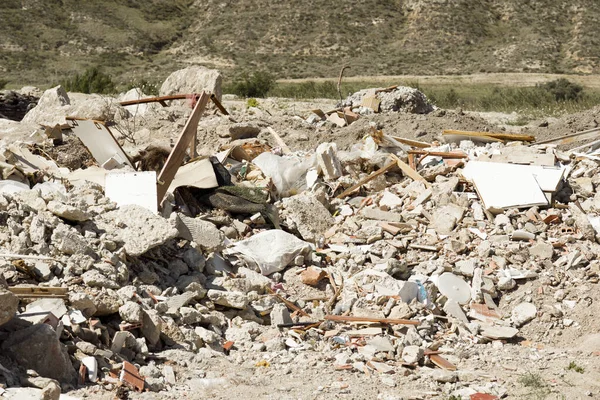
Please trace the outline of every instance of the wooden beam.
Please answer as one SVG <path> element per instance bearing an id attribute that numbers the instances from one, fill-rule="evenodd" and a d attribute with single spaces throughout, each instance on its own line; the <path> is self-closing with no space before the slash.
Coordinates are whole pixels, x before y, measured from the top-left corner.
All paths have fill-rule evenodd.
<path id="1" fill-rule="evenodd" d="M 406 176 L 408 176 L 414 180 L 417 181 L 422 181 L 426 186 L 427 187 L 431 187 L 431 184 L 424 179 L 418 172 L 413 169 L 408 165 L 401 160 L 395 155 L 394 154 L 390 154 L 390 155 L 396 162 L 398 166 Z"/>
<path id="2" fill-rule="evenodd" d="M 452 152 L 441 152 L 418 150 L 410 150 L 408 151 L 409 155 L 415 155 L 435 156 L 450 159 L 459 159 L 466 158 L 469 156 L 468 155 L 464 153 Z"/>
<path id="3" fill-rule="evenodd" d="M 20 298 L 64 298 L 68 297 L 68 288 L 56 287 L 10 287 L 7 289 Z"/>
<path id="4" fill-rule="evenodd" d="M 214 93 L 212 93 L 210 98 L 214 105 L 220 110 L 222 114 L 227 115 L 229 115 L 228 111 L 225 109 L 221 103 L 222 102 L 219 102 Z"/>
<path id="5" fill-rule="evenodd" d="M 392 324 L 415 325 L 419 325 L 421 322 L 414 320 L 400 319 L 378 318 L 363 317 L 351 316 L 327 315 L 324 317 L 326 321 L 327 320 L 338 322 L 365 322 L 387 324 Z"/>
<path id="6" fill-rule="evenodd" d="M 364 178 L 357 183 L 340 194 L 335 198 L 341 199 L 347 196 L 363 185 L 367 183 L 376 177 L 388 171 L 397 165 L 396 161 L 392 161 L 383 167 Z"/>
<path id="7" fill-rule="evenodd" d="M 156 102 L 162 103 L 160 105 L 166 106 L 165 101 L 174 100 L 183 100 L 187 99 L 191 95 L 187 94 L 180 94 L 176 95 L 173 95 L 156 97 L 152 97 L 134 100 L 125 101 L 118 103 L 122 106 L 127 106 L 141 104 Z"/>
<path id="8" fill-rule="evenodd" d="M 159 207 L 169 187 L 184 159 L 186 151 L 192 139 L 196 134 L 198 124 L 210 97 L 207 93 L 203 92 L 197 102 L 196 106 L 193 110 L 184 128 L 177 141 L 157 179 L 157 199 Z"/>
<path id="9" fill-rule="evenodd" d="M 476 137 L 486 137 L 499 140 L 506 141 L 522 141 L 531 142 L 535 141 L 535 137 L 530 135 L 519 134 L 503 133 L 481 132 L 462 131 L 456 130 L 444 130 L 442 135 L 458 135 Z"/>

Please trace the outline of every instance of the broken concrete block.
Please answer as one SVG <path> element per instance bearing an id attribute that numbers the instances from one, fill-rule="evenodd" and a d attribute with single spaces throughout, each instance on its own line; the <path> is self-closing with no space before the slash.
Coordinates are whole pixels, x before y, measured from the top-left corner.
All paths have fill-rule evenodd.
<path id="1" fill-rule="evenodd" d="M 417 346 L 405 346 L 402 352 L 402 360 L 409 364 L 414 364 L 419 363 L 419 361 L 423 359 L 424 355 L 424 350 Z"/>
<path id="2" fill-rule="evenodd" d="M 462 219 L 465 209 L 455 204 L 449 204 L 435 210 L 432 215 L 432 220 L 429 226 L 439 234 L 444 235 L 450 235 L 458 222 Z"/>
<path id="3" fill-rule="evenodd" d="M 15 316 L 18 307 L 19 301 L 18 297 L 11 292 L 3 288 L 0 288 L 0 326 L 9 321 Z"/>
<path id="4" fill-rule="evenodd" d="M 38 324 L 25 329 L 14 332 L 10 334 L 2 346 L 3 354 L 5 354 L 25 368 L 32 369 L 42 376 L 58 380 L 59 382 L 69 384 L 74 384 L 77 378 L 77 374 L 71 363 L 66 347 L 60 343 L 54 330 L 48 324 Z"/>
<path id="5" fill-rule="evenodd" d="M 300 194 L 282 200 L 282 204 L 285 209 L 285 219 L 291 221 L 300 234 L 303 239 L 312 243 L 316 243 L 323 235 L 334 223 L 334 219 L 329 212 L 317 198 L 309 194 Z"/>
<path id="6" fill-rule="evenodd" d="M 531 303 L 525 302 L 518 305 L 513 309 L 511 314 L 512 316 L 512 321 L 515 327 L 520 327 L 527 323 L 535 318 L 537 313 L 537 309 L 535 305 Z"/>
<path id="7" fill-rule="evenodd" d="M 569 203 L 569 209 L 575 221 L 575 224 L 582 236 L 587 240 L 595 241 L 595 230 L 589 220 L 587 215 L 582 211 L 573 203 Z"/>
<path id="8" fill-rule="evenodd" d="M 107 288 L 114 289 L 118 289 L 122 286 L 115 281 L 107 277 L 99 271 L 94 269 L 92 269 L 87 271 L 81 276 L 85 284 L 90 287 Z"/>
<path id="9" fill-rule="evenodd" d="M 178 231 L 169 221 L 153 213 L 149 210 L 143 207 L 136 205 L 126 205 L 117 210 L 107 213 L 102 216 L 102 221 L 97 224 L 102 229 L 113 231 L 115 226 L 121 228 L 115 231 L 120 240 L 124 242 L 124 248 L 128 255 L 137 256 L 144 254 L 145 252 L 178 236 Z"/>
<path id="10" fill-rule="evenodd" d="M 552 244 L 544 242 L 538 242 L 530 247 L 529 250 L 530 255 L 533 257 L 539 258 L 543 260 L 551 260 L 554 253 L 554 249 Z"/>
<path id="11" fill-rule="evenodd" d="M 52 126 L 64 124 L 66 122 L 65 117 L 67 113 L 68 107 L 71 103 L 68 95 L 64 88 L 60 85 L 45 91 L 38 101 L 36 106 L 33 108 L 26 114 L 21 122 L 27 124 L 32 124 L 48 126 Z"/>
<path id="12" fill-rule="evenodd" d="M 271 321 L 271 325 L 275 327 L 279 325 L 285 324 L 289 324 L 293 322 L 290 315 L 289 311 L 286 306 L 280 303 L 274 305 L 272 310 L 270 314 Z"/>
<path id="13" fill-rule="evenodd" d="M 177 214 L 176 221 L 177 229 L 181 238 L 192 241 L 202 248 L 208 251 L 213 251 L 221 248 L 225 238 L 223 232 L 218 229 L 213 223 L 197 218 L 188 217 L 182 214 Z"/>
<path id="14" fill-rule="evenodd" d="M 160 339 L 161 330 L 162 326 L 162 320 L 160 316 L 157 311 L 153 310 L 142 310 L 142 324 L 141 331 L 143 335 L 151 346 L 156 346 Z"/>
<path id="15" fill-rule="evenodd" d="M 213 70 L 200 66 L 193 66 L 173 72 L 165 81 L 159 90 L 160 96 L 164 96 L 185 93 L 200 93 L 204 91 L 213 93 L 220 102 L 222 95 L 222 91 L 221 87 L 222 81 L 222 76 L 217 70 Z"/>
<path id="16" fill-rule="evenodd" d="M 221 305 L 227 307 L 239 309 L 245 309 L 247 306 L 249 301 L 247 296 L 243 293 L 239 292 L 232 292 L 216 290 L 210 289 L 207 294 L 207 297 L 216 304 Z"/>
<path id="17" fill-rule="evenodd" d="M 53 200 L 47 203 L 47 209 L 55 215 L 59 217 L 70 221 L 81 222 L 89 220 L 91 218 L 88 213 L 78 208 Z"/>
<path id="18" fill-rule="evenodd" d="M 121 319 L 129 323 L 137 324 L 142 322 L 143 318 L 143 310 L 141 306 L 137 303 L 129 301 L 122 305 L 119 309 L 119 314 Z"/>
<path id="19" fill-rule="evenodd" d="M 325 180 L 333 180 L 343 176 L 343 170 L 340 162 L 337 156 L 337 145 L 334 143 L 321 143 L 316 150 L 317 163 L 321 172 L 323 173 Z"/>
<path id="20" fill-rule="evenodd" d="M 403 204 L 403 200 L 401 198 L 394 194 L 386 190 L 387 191 L 383 191 L 383 195 L 379 201 L 379 206 L 382 207 L 386 207 L 389 209 L 393 209 L 398 207 L 402 205 Z"/>
<path id="21" fill-rule="evenodd" d="M 398 223 L 402 222 L 402 217 L 399 213 L 388 211 L 384 211 L 378 208 L 370 207 L 363 209 L 361 213 L 365 218 L 389 222 L 393 222 Z"/>

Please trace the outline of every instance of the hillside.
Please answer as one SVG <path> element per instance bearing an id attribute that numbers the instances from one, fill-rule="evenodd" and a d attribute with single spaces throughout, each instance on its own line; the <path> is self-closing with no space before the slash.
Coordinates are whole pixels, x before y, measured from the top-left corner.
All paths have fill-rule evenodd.
<path id="1" fill-rule="evenodd" d="M 350 64 L 352 75 L 446 74 L 498 72 L 596 73 L 599 68 L 600 45 L 593 29 L 600 18 L 600 4 L 591 0 L 575 0 L 568 3 L 546 0 L 524 2 L 516 0 L 407 0 L 367 0 L 360 2 L 333 2 L 322 0 L 308 0 L 303 2 L 228 0 L 148 0 L 89 0 L 85 2 L 66 0 L 47 2 L 36 0 L 6 0 L 0 4 L 0 17 L 5 27 L 0 32 L 0 68 L 5 78 L 15 84 L 46 84 L 89 65 L 99 64 L 124 80 L 161 78 L 174 69 L 189 63 L 198 63 L 219 68 L 229 76 L 256 69 L 267 69 L 280 78 L 335 76 L 341 65 Z"/>

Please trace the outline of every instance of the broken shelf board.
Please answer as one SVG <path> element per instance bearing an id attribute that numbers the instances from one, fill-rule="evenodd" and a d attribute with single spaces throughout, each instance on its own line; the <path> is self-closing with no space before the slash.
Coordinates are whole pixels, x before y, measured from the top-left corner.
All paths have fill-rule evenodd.
<path id="1" fill-rule="evenodd" d="M 451 141 L 459 140 L 472 140 L 492 142 L 496 141 L 522 141 L 531 142 L 535 141 L 535 137 L 530 135 L 519 134 L 503 133 L 481 132 L 464 131 L 454 130 L 443 130 L 443 137 Z"/>
<path id="2" fill-rule="evenodd" d="M 564 175 L 564 168 L 551 166 L 537 166 L 477 161 L 469 161 L 462 172 L 463 177 L 468 180 L 472 180 L 475 176 L 479 176 L 493 180 L 497 178 L 502 179 L 502 177 L 517 177 L 524 174 L 533 175 L 541 190 L 545 192 L 553 192 L 557 190 L 558 186 Z"/>
<path id="3" fill-rule="evenodd" d="M 133 164 L 127 155 L 116 140 L 109 128 L 103 122 L 85 119 L 80 119 L 71 117 L 67 117 L 73 132 L 81 141 L 91 154 L 99 165 L 101 166 L 113 159 L 119 163 L 128 165 L 133 168 Z"/>
<path id="4" fill-rule="evenodd" d="M 544 206 L 548 205 L 548 201 L 534 176 L 530 173 L 515 174 L 515 175 L 492 171 L 487 173 L 478 171 L 476 174 L 471 175 L 469 180 L 471 180 L 478 194 L 486 209 L 503 209 L 515 207 L 520 208 L 536 206 Z"/>

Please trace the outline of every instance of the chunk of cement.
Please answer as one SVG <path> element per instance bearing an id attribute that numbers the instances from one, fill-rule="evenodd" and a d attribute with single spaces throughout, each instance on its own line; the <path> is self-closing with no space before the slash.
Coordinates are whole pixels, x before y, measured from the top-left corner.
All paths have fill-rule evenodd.
<path id="1" fill-rule="evenodd" d="M 128 255 L 135 256 L 140 256 L 149 250 L 166 242 L 178 236 L 178 231 L 169 221 L 155 214 L 143 207 L 136 205 L 126 205 L 117 210 L 108 213 L 104 215 L 104 220 L 98 224 L 99 227 L 108 231 L 115 231 L 115 227 L 120 227 L 116 231 L 119 237 L 124 243 L 124 248 Z"/>
<path id="2" fill-rule="evenodd" d="M 53 200 L 47 203 L 47 209 L 55 215 L 66 220 L 78 222 L 88 221 L 91 217 L 88 213 L 80 209 L 73 206 L 56 201 Z"/>
<path id="3" fill-rule="evenodd" d="M 316 243 L 329 228 L 334 224 L 335 220 L 329 212 L 314 196 L 307 194 L 298 195 L 283 199 L 282 203 L 286 211 L 287 219 L 291 220 L 303 239 L 312 243 Z"/>
<path id="4" fill-rule="evenodd" d="M 177 214 L 176 221 L 176 226 L 180 237 L 192 241 L 202 248 L 209 251 L 213 251 L 221 248 L 225 238 L 223 232 L 218 229 L 213 223 L 197 218 L 192 218 L 181 214 Z"/>
<path id="5" fill-rule="evenodd" d="M 520 327 L 524 325 L 535 318 L 537 313 L 537 309 L 535 305 L 531 303 L 525 302 L 516 306 L 512 311 L 512 321 L 515 327 Z"/>
<path id="6" fill-rule="evenodd" d="M 22 330 L 11 333 L 2 346 L 3 355 L 5 354 L 25 368 L 35 370 L 39 375 L 57 380 L 62 383 L 73 384 L 77 378 L 77 374 L 70 360 L 66 347 L 60 343 L 56 336 L 56 332 L 48 324 L 38 324 Z"/>
<path id="7" fill-rule="evenodd" d="M 0 288 L 0 326 L 9 321 L 15 316 L 18 307 L 19 301 L 18 297 L 11 292 L 6 289 Z"/>
<path id="8" fill-rule="evenodd" d="M 200 93 L 204 91 L 213 93 L 220 102 L 222 95 L 221 83 L 222 85 L 222 76 L 217 70 L 213 70 L 200 66 L 192 66 L 174 72 L 165 80 L 161 87 L 159 92 L 161 96 L 185 93 Z"/>
<path id="9" fill-rule="evenodd" d="M 215 290 L 210 289 L 207 294 L 208 298 L 216 304 L 221 305 L 227 307 L 239 309 L 245 309 L 247 306 L 249 301 L 247 296 L 243 293 L 239 292 L 234 292 Z"/>

